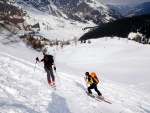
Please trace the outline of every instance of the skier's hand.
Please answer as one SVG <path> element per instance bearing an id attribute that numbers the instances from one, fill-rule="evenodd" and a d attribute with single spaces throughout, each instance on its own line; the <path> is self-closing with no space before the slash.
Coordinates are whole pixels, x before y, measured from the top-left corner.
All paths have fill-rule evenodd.
<path id="1" fill-rule="evenodd" d="M 56 71 L 56 67 L 54 67 L 55 72 Z"/>
<path id="2" fill-rule="evenodd" d="M 86 81 L 87 84 L 89 84 L 89 81 Z"/>
<path id="3" fill-rule="evenodd" d="M 39 58 L 37 56 L 36 61 L 39 61 Z"/>

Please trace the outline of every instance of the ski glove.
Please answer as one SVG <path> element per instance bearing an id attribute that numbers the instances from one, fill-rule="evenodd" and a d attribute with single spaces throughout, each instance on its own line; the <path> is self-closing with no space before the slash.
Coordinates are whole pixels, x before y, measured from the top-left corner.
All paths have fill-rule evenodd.
<path id="1" fill-rule="evenodd" d="M 54 67 L 55 72 L 56 71 L 56 67 Z"/>
<path id="2" fill-rule="evenodd" d="M 37 56 L 36 61 L 39 61 L 39 58 Z"/>

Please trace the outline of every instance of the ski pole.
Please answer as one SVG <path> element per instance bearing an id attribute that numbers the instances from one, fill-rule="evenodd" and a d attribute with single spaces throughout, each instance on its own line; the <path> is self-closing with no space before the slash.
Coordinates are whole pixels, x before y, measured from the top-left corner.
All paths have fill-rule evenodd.
<path id="1" fill-rule="evenodd" d="M 61 84 L 59 78 L 55 69 L 56 76 L 58 79 L 60 86 Z"/>
<path id="2" fill-rule="evenodd" d="M 37 62 L 37 59 L 34 67 L 33 77 L 34 75 Z"/>

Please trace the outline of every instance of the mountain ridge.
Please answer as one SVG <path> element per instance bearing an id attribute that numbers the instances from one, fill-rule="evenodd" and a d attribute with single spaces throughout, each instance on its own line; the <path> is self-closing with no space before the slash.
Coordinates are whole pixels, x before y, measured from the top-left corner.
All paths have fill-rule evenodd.
<path id="1" fill-rule="evenodd" d="M 124 16 L 129 17 L 133 16 L 146 14 L 150 14 L 150 2 L 146 2 L 142 3 L 142 4 L 135 7 L 128 11 L 123 14 Z"/>
<path id="2" fill-rule="evenodd" d="M 77 0 L 50 0 L 52 1 L 46 0 L 23 0 L 25 4 L 26 3 L 28 4 L 26 5 L 31 5 L 36 8 L 44 12 L 46 12 L 50 14 L 55 16 L 60 17 L 67 19 L 69 19 L 86 23 L 89 21 L 92 21 L 97 24 L 105 23 L 119 19 L 123 17 L 121 14 L 116 11 L 113 10 L 102 4 L 97 1 L 91 0 L 85 0 L 81 1 Z M 22 2 L 17 2 L 20 3 Z"/>

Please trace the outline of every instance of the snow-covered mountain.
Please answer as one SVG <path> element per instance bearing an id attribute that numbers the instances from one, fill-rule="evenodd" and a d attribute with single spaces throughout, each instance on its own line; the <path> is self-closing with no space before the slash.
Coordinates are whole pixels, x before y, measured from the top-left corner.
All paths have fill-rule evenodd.
<path id="1" fill-rule="evenodd" d="M 28 6 L 36 8 L 44 12 L 44 13 L 47 12 L 47 13 L 58 17 L 62 17 L 66 19 L 69 19 L 77 21 L 85 22 L 92 21 L 97 24 L 109 22 L 114 20 L 122 18 L 122 15 L 116 11 L 113 10 L 95 0 L 81 0 L 83 1 L 77 0 L 24 0 L 22 1 L 16 0 L 13 1 L 18 1 L 19 4 L 23 4 Z"/>
<path id="2" fill-rule="evenodd" d="M 124 16 L 129 17 L 133 16 L 146 14 L 150 14 L 150 2 L 146 2 L 142 4 L 137 6 L 138 7 L 135 7 L 128 11 L 123 14 Z"/>
<path id="3" fill-rule="evenodd" d="M 123 5 L 119 5 L 111 4 L 106 4 L 109 8 L 113 9 L 122 14 L 125 12 L 129 11 L 132 7 Z"/>
<path id="4" fill-rule="evenodd" d="M 65 16 L 66 18 L 65 14 L 62 13 L 60 14 L 63 14 L 63 18 L 58 15 L 57 14 L 57 8 L 55 7 L 56 9 L 55 11 L 54 9 L 56 15 L 52 15 L 47 8 L 48 8 L 48 6 L 46 7 L 45 5 L 40 7 L 38 5 L 38 8 L 35 2 L 34 7 L 30 2 L 26 1 L 15 0 L 11 0 L 11 2 L 7 2 L 7 4 L 2 3 L 4 2 L 0 2 L 0 6 L 6 7 L 6 8 L 8 7 L 4 6 L 8 4 L 14 6 L 12 11 L 11 8 L 13 7 L 11 7 L 7 9 L 5 14 L 7 14 L 5 18 L 8 19 L 7 21 L 6 19 L 6 23 L 9 21 L 10 24 L 5 24 L 6 25 L 9 27 L 12 25 L 12 30 L 14 27 L 13 25 L 15 25 L 21 29 L 22 31 L 21 35 L 22 34 L 26 33 L 25 28 L 23 27 L 27 27 L 31 28 L 26 30 L 28 30 L 27 33 L 31 31 L 32 30 L 36 31 L 39 30 L 38 33 L 38 35 L 50 40 L 54 40 L 58 39 L 59 40 L 63 40 L 74 39 L 74 37 L 75 37 L 79 38 L 85 31 L 81 30 L 85 27 L 91 27 L 96 26 L 93 22 L 89 21 L 86 23 L 81 22 L 72 20 L 73 19 L 66 19 Z M 35 25 L 39 25 L 37 26 L 38 28 L 36 29 L 29 27 Z M 19 15 L 23 22 L 17 21 Z M 4 18 L 2 21 L 1 19 L 1 23 L 5 23 L 5 20 Z M 4 13 L 2 9 L 1 12 L 2 15 Z M 73 31 L 78 31 L 78 34 Z M 16 7 L 17 11 L 13 9 Z M 13 22 L 13 23 L 10 21 L 12 18 Z M 16 30 L 14 31 L 18 32 L 20 31 Z M 64 33 L 67 35 L 62 35 Z M 15 11 L 15 15 L 13 15 L 14 13 Z M 8 12 L 10 12 L 10 13 L 9 15 Z M 10 18 L 9 16 L 11 14 Z M 53 6 L 54 8 L 54 5 L 52 5 Z M 20 15 L 21 12 L 21 17 Z M 44 8 L 46 9 L 43 9 Z M 20 10 L 22 11 L 19 11 Z"/>

